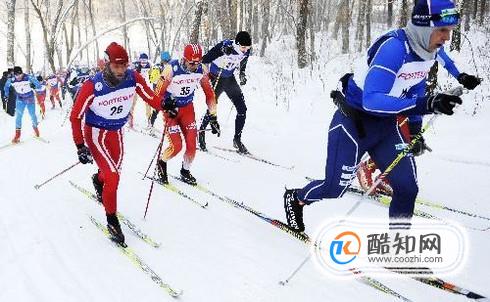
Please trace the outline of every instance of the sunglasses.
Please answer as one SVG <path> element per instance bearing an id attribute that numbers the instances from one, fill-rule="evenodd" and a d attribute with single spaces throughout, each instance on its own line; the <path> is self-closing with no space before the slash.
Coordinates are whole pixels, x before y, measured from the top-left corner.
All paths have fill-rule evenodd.
<path id="1" fill-rule="evenodd" d="M 193 66 L 197 65 L 201 63 L 201 61 L 187 61 L 188 64 Z"/>

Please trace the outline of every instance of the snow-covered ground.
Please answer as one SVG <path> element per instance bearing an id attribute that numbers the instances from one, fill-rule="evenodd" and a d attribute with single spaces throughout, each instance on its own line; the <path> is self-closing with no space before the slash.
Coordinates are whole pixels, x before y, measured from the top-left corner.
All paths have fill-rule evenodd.
<path id="1" fill-rule="evenodd" d="M 394 298 L 355 281 L 343 281 L 325 277 L 311 262 L 307 263 L 290 284 L 285 287 L 278 285 L 308 254 L 307 246 L 250 214 L 175 181 L 175 185 L 196 199 L 209 202 L 209 208 L 203 209 L 159 186 L 155 186 L 146 221 L 143 217 L 150 184 L 137 173 L 145 171 L 159 142 L 152 137 L 125 130 L 125 154 L 118 198 L 118 209 L 146 233 L 163 245 L 156 250 L 135 237 L 123 226 L 129 246 L 144 259 L 163 280 L 184 291 L 182 301 L 390 301 Z M 104 210 L 69 185 L 70 180 L 92 190 L 90 177 L 97 170 L 94 165 L 78 166 L 38 190 L 33 187 L 77 161 L 69 124 L 60 127 L 66 111 L 49 109 L 40 126 L 42 136 L 49 140 L 49 144 L 33 140 L 0 151 L 0 301 L 169 301 L 173 300 L 119 252 L 91 222 L 89 215 L 105 223 Z M 285 166 L 295 165 L 293 170 L 277 168 L 232 154 L 214 151 L 234 161 L 228 161 L 198 152 L 191 171 L 200 183 L 221 194 L 242 202 L 272 217 L 284 220 L 282 201 L 284 186 L 297 187 L 306 185 L 305 176 L 324 178 L 327 128 L 335 108 L 328 97 L 340 76 L 351 69 L 354 56 L 339 55 L 327 49 L 313 69 L 297 71 L 291 43 L 274 42 L 263 60 L 252 56 L 247 71 L 249 82 L 243 87 L 248 109 L 243 141 L 254 154 Z M 485 84 L 463 97 L 465 103 L 455 116 L 438 118 L 425 140 L 434 151 L 417 159 L 420 190 L 419 197 L 490 217 L 488 177 L 490 170 L 488 126 L 490 115 L 487 92 L 490 86 Z M 490 297 L 488 270 L 490 266 L 488 233 L 468 230 L 469 252 L 463 270 L 445 278 Z M 414 301 L 465 301 L 465 297 L 454 295 L 400 276 L 396 279 L 381 278 L 387 285 Z M 312 233 L 326 218 L 345 214 L 359 198 L 347 194 L 344 198 L 319 202 L 305 209 L 307 232 Z M 219 118 L 223 133 L 219 139 L 207 133 L 208 146 L 231 147 L 235 112 L 227 98 L 222 96 L 219 103 Z M 354 213 L 355 217 L 387 217 L 387 208 L 364 202 Z M 8 144 L 14 133 L 14 119 L 0 112 L 0 144 Z M 476 227 L 486 226 L 483 221 L 422 207 L 427 212 Z M 467 52 L 455 59 L 465 72 L 474 73 L 471 55 Z M 22 139 L 33 136 L 27 111 L 24 118 Z M 200 92 L 195 102 L 198 121 L 205 109 L 203 96 Z M 180 155 L 169 163 L 169 172 L 178 175 L 181 159 Z M 145 126 L 144 109 L 140 102 L 137 107 L 137 124 Z M 475 100 L 485 100 L 476 115 L 472 116 Z M 441 82 L 456 85 L 445 72 L 441 72 Z M 160 117 L 156 127 L 162 128 Z M 67 99 L 64 109 L 71 103 Z"/>

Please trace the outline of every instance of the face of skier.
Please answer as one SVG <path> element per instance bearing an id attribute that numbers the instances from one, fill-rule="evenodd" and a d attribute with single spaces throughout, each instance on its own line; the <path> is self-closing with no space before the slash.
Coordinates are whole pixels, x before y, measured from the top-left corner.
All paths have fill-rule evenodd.
<path id="1" fill-rule="evenodd" d="M 201 62 L 200 60 L 198 61 L 189 61 L 185 59 L 184 60 L 186 69 L 192 72 L 194 72 L 196 71 L 198 67 Z"/>
<path id="2" fill-rule="evenodd" d="M 16 79 L 16 80 L 20 81 L 22 79 L 23 73 L 16 73 L 14 74 Z"/>
<path id="3" fill-rule="evenodd" d="M 244 53 L 248 51 L 251 47 L 252 46 L 241 46 L 240 44 L 239 48 L 242 53 Z"/>
<path id="4" fill-rule="evenodd" d="M 125 73 L 128 68 L 128 64 L 126 63 L 121 64 L 115 63 L 109 63 L 109 67 L 113 75 L 120 81 L 124 79 L 124 77 Z"/>
<path id="5" fill-rule="evenodd" d="M 435 27 L 432 32 L 430 38 L 429 44 L 429 48 L 428 50 L 432 52 L 439 48 L 443 46 L 445 42 L 450 40 L 452 30 L 456 27 L 454 26 L 444 26 L 442 27 Z"/>

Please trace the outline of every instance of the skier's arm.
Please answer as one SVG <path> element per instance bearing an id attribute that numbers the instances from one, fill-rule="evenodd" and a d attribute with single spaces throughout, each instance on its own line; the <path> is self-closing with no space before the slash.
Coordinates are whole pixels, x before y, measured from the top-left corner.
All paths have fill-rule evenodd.
<path id="1" fill-rule="evenodd" d="M 203 56 L 202 61 L 202 63 L 207 64 L 212 62 L 216 59 L 224 55 L 222 48 L 223 48 L 223 42 L 221 42 L 217 44 Z"/>
<path id="2" fill-rule="evenodd" d="M 89 80 L 84 83 L 80 89 L 73 106 L 70 116 L 70 120 L 72 127 L 72 134 L 74 142 L 77 146 L 83 144 L 84 144 L 81 121 L 84 115 L 88 108 L 91 104 L 94 98 L 94 83 Z"/>
<path id="3" fill-rule="evenodd" d="M 145 80 L 141 75 L 141 74 L 136 71 L 133 71 L 136 82 L 136 93 L 147 103 L 157 111 L 161 110 L 161 103 L 162 95 L 164 94 L 158 94 L 160 93 L 155 94 L 151 88 L 147 85 Z"/>
<path id="4" fill-rule="evenodd" d="M 11 79 L 9 78 L 6 82 L 4 88 L 4 94 L 7 98 L 9 95 L 11 83 Z"/>
<path id="5" fill-rule="evenodd" d="M 155 88 L 155 93 L 159 95 L 164 96 L 166 92 L 168 87 L 171 83 L 173 75 L 172 68 L 170 64 L 166 65 L 157 83 L 156 90 Z"/>
<path id="6" fill-rule="evenodd" d="M 428 113 L 426 106 L 426 98 L 414 96 L 410 98 L 401 98 L 388 95 L 393 87 L 398 72 L 403 64 L 406 53 L 405 45 L 396 38 L 389 38 L 379 48 L 377 53 L 374 56 L 365 79 L 363 90 L 363 101 L 362 106 L 366 111 L 381 114 L 385 114 L 389 115 L 396 114 L 407 111 L 415 111 L 408 114 L 413 113 L 423 114 Z"/>
<path id="7" fill-rule="evenodd" d="M 37 79 L 33 76 L 29 76 L 29 80 L 35 87 L 35 89 L 40 89 L 42 88 L 41 85 Z"/>
<path id="8" fill-rule="evenodd" d="M 247 52 L 245 57 L 241 60 L 240 65 L 240 70 L 239 68 L 240 74 L 245 74 L 246 66 L 248 62 L 248 60 L 250 53 L 250 48 Z"/>
<path id="9" fill-rule="evenodd" d="M 453 61 L 447 54 L 444 50 L 444 47 L 440 47 L 437 53 L 437 60 L 454 78 L 458 78 L 458 77 L 460 73 Z"/>
<path id="10" fill-rule="evenodd" d="M 200 82 L 202 88 L 206 97 L 206 102 L 208 109 L 209 113 L 212 115 L 216 115 L 216 99 L 214 91 L 211 85 L 210 80 L 208 74 L 207 68 L 203 65 L 203 69 L 204 75 Z"/>

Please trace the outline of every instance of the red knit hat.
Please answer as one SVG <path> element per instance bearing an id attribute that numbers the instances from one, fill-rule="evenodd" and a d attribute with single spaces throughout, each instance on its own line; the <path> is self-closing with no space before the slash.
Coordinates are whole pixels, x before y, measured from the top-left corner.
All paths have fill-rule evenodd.
<path id="1" fill-rule="evenodd" d="M 127 52 L 123 47 L 115 42 L 113 42 L 105 49 L 106 60 L 112 63 L 120 64 L 124 64 L 128 63 L 129 60 Z"/>
<path id="2" fill-rule="evenodd" d="M 188 61 L 201 61 L 202 59 L 202 47 L 198 44 L 189 44 L 185 46 L 184 51 L 184 58 Z"/>

